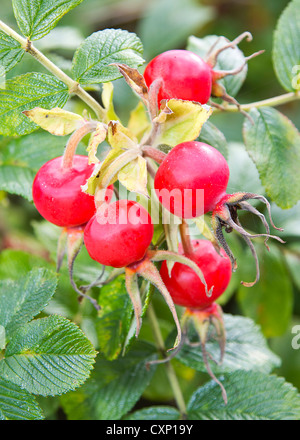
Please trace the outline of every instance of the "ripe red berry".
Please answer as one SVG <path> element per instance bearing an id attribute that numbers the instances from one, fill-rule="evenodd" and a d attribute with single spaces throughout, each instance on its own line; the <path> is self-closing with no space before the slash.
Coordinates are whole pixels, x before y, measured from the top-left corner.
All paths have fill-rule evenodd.
<path id="1" fill-rule="evenodd" d="M 40 169 L 34 179 L 32 191 L 34 204 L 41 215 L 50 222 L 58 226 L 65 227 L 72 227 L 81 225 L 87 222 L 95 212 L 95 208 L 94 197 L 87 194 L 82 191 L 81 187 L 91 175 L 95 165 L 88 165 L 88 156 L 75 155 L 73 159 L 73 164 L 71 168 L 62 168 L 62 162 L 63 158 L 61 156 L 53 159 L 45 163 Z"/>
<path id="2" fill-rule="evenodd" d="M 185 265 L 180 263 L 175 263 L 172 270 L 170 278 L 168 270 L 166 261 L 163 262 L 160 271 L 160 275 L 173 299 L 174 303 L 178 305 L 193 309 L 204 309 L 213 303 L 226 289 L 230 281 L 232 272 L 231 262 L 229 258 L 221 248 L 221 255 L 216 251 L 212 243 L 208 240 L 203 239 L 201 240 L 193 240 L 194 253 L 187 256 L 197 264 L 203 273 L 209 290 L 213 287 L 212 294 L 209 298 L 206 294 L 204 285 L 200 280 L 196 273 L 192 269 Z M 182 246 L 179 244 L 179 253 L 183 254 Z"/>
<path id="3" fill-rule="evenodd" d="M 187 50 L 171 50 L 160 54 L 150 61 L 145 70 L 144 75 L 145 80 L 148 87 L 157 79 L 162 79 L 162 84 L 158 94 L 158 105 L 162 99 L 167 99 L 175 98 L 185 100 L 196 101 L 206 105 L 210 97 L 212 88 L 212 67 L 194 53 Z"/>
<path id="4" fill-rule="evenodd" d="M 153 226 L 151 217 L 145 209 L 137 202 L 125 200 L 120 200 L 111 204 L 102 206 L 86 225 L 84 235 L 84 241 L 88 252 L 91 258 L 104 265 L 110 266 L 118 268 L 127 266 L 143 258 L 151 242 L 153 235 Z"/>
<path id="5" fill-rule="evenodd" d="M 158 198 L 164 207 L 174 214 L 182 218 L 191 218 L 199 216 L 213 210 L 216 204 L 225 193 L 229 178 L 229 168 L 227 162 L 220 152 L 213 147 L 204 143 L 193 141 L 195 142 L 186 142 L 179 144 L 170 151 L 159 167 L 155 177 L 154 185 Z"/>

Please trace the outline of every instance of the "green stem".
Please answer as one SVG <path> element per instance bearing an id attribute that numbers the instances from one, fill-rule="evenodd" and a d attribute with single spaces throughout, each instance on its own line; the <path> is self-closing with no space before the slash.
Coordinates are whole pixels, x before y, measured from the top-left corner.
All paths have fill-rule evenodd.
<path id="1" fill-rule="evenodd" d="M 181 414 L 182 418 L 185 418 L 187 412 L 185 403 L 184 399 L 177 377 L 172 365 L 170 362 L 166 362 L 166 372 L 172 389 L 177 406 Z M 158 350 L 165 356 L 166 349 L 157 318 L 152 304 L 150 303 L 147 310 L 148 316 L 156 343 Z"/>
<path id="2" fill-rule="evenodd" d="M 80 86 L 78 82 L 77 82 L 71 78 L 66 74 L 35 47 L 29 39 L 24 38 L 3 22 L 0 19 L 0 29 L 8 35 L 14 39 L 19 42 L 23 50 L 27 52 L 31 55 L 49 71 L 61 81 L 68 86 L 70 95 L 72 92 L 79 97 L 83 101 L 92 109 L 100 120 L 103 120 L 105 116 L 105 111 L 99 103 Z"/>
<path id="3" fill-rule="evenodd" d="M 240 109 L 234 105 L 224 105 L 222 110 L 230 112 L 238 112 L 241 110 L 245 111 L 249 111 L 254 108 L 258 108 L 266 106 L 271 106 L 273 107 L 281 105 L 300 99 L 300 91 L 295 91 L 297 92 L 292 92 L 281 95 L 263 100 L 251 103 L 245 104 L 241 104 Z M 221 110 L 220 108 L 215 108 L 213 112 L 220 112 Z"/>

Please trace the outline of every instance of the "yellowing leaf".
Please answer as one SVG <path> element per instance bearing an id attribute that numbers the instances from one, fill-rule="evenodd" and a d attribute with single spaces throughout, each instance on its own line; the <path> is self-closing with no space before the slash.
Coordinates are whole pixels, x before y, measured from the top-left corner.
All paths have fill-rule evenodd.
<path id="1" fill-rule="evenodd" d="M 96 165 L 93 173 L 84 186 L 82 186 L 82 190 L 88 194 L 95 195 L 96 190 L 100 188 L 106 188 L 117 180 L 119 171 L 124 167 L 131 161 L 136 159 L 140 152 L 136 149 L 122 151 L 121 149 L 111 149 L 103 162 Z"/>
<path id="2" fill-rule="evenodd" d="M 163 116 L 158 116 L 158 122 L 161 122 L 161 127 L 160 134 L 156 139 L 156 144 L 166 144 L 172 146 L 174 146 L 182 142 L 193 141 L 199 136 L 201 129 L 203 125 L 212 113 L 212 108 L 208 106 L 202 106 L 201 104 L 191 101 L 187 101 L 176 99 L 172 99 L 167 102 L 166 108 L 167 110 Z"/>
<path id="3" fill-rule="evenodd" d="M 89 160 L 89 164 L 93 163 L 97 163 L 100 161 L 99 160 L 96 156 L 98 146 L 105 140 L 107 134 L 107 130 L 104 124 L 100 123 L 98 123 L 96 129 L 91 135 L 89 141 L 89 143 L 87 149 Z"/>
<path id="4" fill-rule="evenodd" d="M 216 240 L 213 233 L 209 227 L 206 221 L 204 216 L 199 216 L 201 217 L 195 218 L 193 219 L 198 229 L 203 236 L 209 240 L 213 242 L 217 241 Z"/>
<path id="5" fill-rule="evenodd" d="M 112 148 L 123 149 L 128 149 L 137 148 L 138 141 L 136 137 L 129 129 L 124 127 L 119 121 L 110 121 L 108 125 L 108 141 Z"/>
<path id="6" fill-rule="evenodd" d="M 145 107 L 142 102 L 139 102 L 136 108 L 132 111 L 131 111 L 129 120 L 128 124 L 128 128 L 137 138 L 140 142 L 145 132 L 147 132 L 151 127 L 151 126 Z"/>
<path id="7" fill-rule="evenodd" d="M 104 161 L 96 165 L 92 174 L 89 178 L 84 186 L 82 186 L 82 190 L 88 194 L 93 195 L 95 195 L 96 190 L 99 185 L 101 173 L 104 173 L 106 169 L 118 156 L 122 154 L 122 150 L 115 149 L 111 149 L 113 150 L 110 150 L 106 157 Z"/>
<path id="8" fill-rule="evenodd" d="M 95 193 L 97 186 L 98 181 L 100 174 L 100 170 L 102 163 L 99 162 L 99 163 L 95 165 L 94 170 L 92 174 L 87 180 L 85 184 L 81 186 L 82 191 L 93 196 L 95 195 Z"/>
<path id="9" fill-rule="evenodd" d="M 119 120 L 119 118 L 116 114 L 114 109 L 113 100 L 113 90 L 114 88 L 112 83 L 110 82 L 106 82 L 108 83 L 103 83 L 102 88 L 102 99 L 103 105 L 106 110 L 106 122 L 108 122 L 111 120 Z"/>
<path id="10" fill-rule="evenodd" d="M 22 111 L 25 115 L 42 128 L 47 131 L 54 135 L 61 136 L 67 135 L 71 133 L 77 129 L 84 121 L 83 117 L 79 115 L 62 109 L 58 107 L 49 110 L 37 107 L 27 111 Z"/>
<path id="11" fill-rule="evenodd" d="M 118 176 L 119 181 L 126 187 L 128 191 L 137 192 L 135 193 L 140 193 L 148 197 L 147 184 L 147 162 L 143 157 L 139 156 L 130 162 L 124 167 L 119 171 Z"/>

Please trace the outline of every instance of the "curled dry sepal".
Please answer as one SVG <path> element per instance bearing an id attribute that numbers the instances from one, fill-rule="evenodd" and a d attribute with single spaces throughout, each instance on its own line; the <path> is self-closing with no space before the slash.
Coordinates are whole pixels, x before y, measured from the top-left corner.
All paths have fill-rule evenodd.
<path id="1" fill-rule="evenodd" d="M 275 226 L 272 219 L 270 205 L 266 198 L 260 195 L 249 193 L 238 193 L 234 194 L 226 194 L 215 207 L 212 214 L 212 224 L 214 233 L 218 241 L 232 261 L 233 270 L 236 270 L 237 266 L 236 261 L 231 250 L 225 240 L 222 231 L 223 227 L 228 234 L 234 230 L 241 234 L 241 235 L 249 247 L 255 260 L 256 266 L 256 279 L 252 282 L 241 282 L 244 286 L 249 287 L 253 286 L 259 279 L 259 264 L 256 252 L 251 240 L 251 238 L 260 237 L 265 237 L 265 245 L 268 250 L 267 240 L 271 238 L 275 239 L 281 243 L 285 243 L 279 236 L 270 235 L 270 229 L 265 217 L 265 216 L 249 203 L 248 200 L 259 200 L 267 206 L 271 224 L 276 230 L 283 231 L 283 229 Z M 242 210 L 250 212 L 260 218 L 266 230 L 266 234 L 250 234 L 243 228 L 239 221 L 237 213 L 238 210 Z"/>
<path id="2" fill-rule="evenodd" d="M 192 309 L 187 308 L 182 317 L 182 326 L 185 342 L 191 346 L 196 346 L 200 345 L 205 366 L 208 373 L 213 380 L 220 386 L 224 403 L 227 404 L 227 393 L 222 383 L 215 376 L 210 366 L 209 359 L 217 364 L 221 364 L 225 353 L 226 335 L 223 317 L 223 314 L 221 306 L 214 302 L 208 307 L 202 310 Z M 215 331 L 213 336 L 218 341 L 220 349 L 220 357 L 219 361 L 213 359 L 206 349 L 206 343 L 209 337 L 209 332 L 211 325 Z M 194 327 L 199 338 L 199 342 L 191 342 L 188 337 L 188 331 L 190 324 Z"/>
<path id="3" fill-rule="evenodd" d="M 206 295 L 211 297 L 212 290 L 208 289 L 205 279 L 201 270 L 194 261 L 182 255 L 170 251 L 156 250 L 148 250 L 144 258 L 140 261 L 130 265 L 125 268 L 126 280 L 126 286 L 133 303 L 137 323 L 136 336 L 138 336 L 141 325 L 142 305 L 138 287 L 137 276 L 141 276 L 155 286 L 160 292 L 164 298 L 172 314 L 176 324 L 178 333 L 176 341 L 173 350 L 181 345 L 181 336 L 182 334 L 180 325 L 173 300 L 160 275 L 158 270 L 154 263 L 156 262 L 167 261 L 175 262 L 183 264 L 191 268 L 199 277 L 205 288 Z"/>

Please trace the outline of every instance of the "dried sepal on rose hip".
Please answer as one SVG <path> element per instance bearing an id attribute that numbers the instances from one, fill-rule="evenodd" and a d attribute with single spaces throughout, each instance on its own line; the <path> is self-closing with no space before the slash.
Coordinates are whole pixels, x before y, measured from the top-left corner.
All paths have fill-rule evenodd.
<path id="1" fill-rule="evenodd" d="M 160 271 L 161 277 L 175 304 L 186 308 L 181 319 L 181 324 L 183 335 L 183 342 L 193 345 L 200 345 L 204 363 L 209 374 L 214 381 L 221 387 L 223 399 L 227 403 L 226 391 L 221 383 L 214 374 L 209 363 L 210 355 L 206 349 L 206 343 L 211 333 L 211 327 L 214 331 L 214 338 L 218 341 L 220 348 L 220 363 L 222 362 L 225 350 L 226 338 L 222 309 L 215 301 L 223 294 L 228 286 L 232 276 L 231 263 L 230 259 L 222 249 L 218 253 L 213 244 L 208 240 L 203 239 L 199 240 L 189 240 L 188 237 L 181 234 L 183 243 L 179 245 L 179 253 L 183 254 L 195 262 L 203 274 L 208 287 L 211 291 L 211 295 L 207 296 L 203 286 L 192 270 L 188 267 L 176 262 L 170 272 L 165 261 L 163 262 Z M 190 326 L 193 326 L 198 336 L 198 342 L 190 342 L 188 338 L 189 330 Z"/>
<path id="2" fill-rule="evenodd" d="M 222 248 L 218 254 L 213 244 L 208 240 L 202 239 L 200 240 L 192 240 L 192 249 L 189 253 L 184 252 L 182 244 L 180 242 L 178 252 L 186 256 L 196 263 L 202 272 L 207 284 L 207 288 L 211 291 L 211 295 L 207 296 L 204 285 L 194 271 L 186 265 L 176 262 L 170 272 L 165 261 L 163 262 L 160 270 L 160 274 L 175 304 L 185 307 L 196 309 L 202 309 L 207 307 L 213 303 L 226 289 L 230 281 L 232 273 L 231 261 Z"/>
<path id="3" fill-rule="evenodd" d="M 231 232 L 233 229 L 240 233 L 250 248 L 256 262 L 257 275 L 254 283 L 259 279 L 259 269 L 256 252 L 251 240 L 255 237 L 262 237 L 273 238 L 282 243 L 282 239 L 276 236 L 270 235 L 270 230 L 264 215 L 247 202 L 252 199 L 259 199 L 266 204 L 270 215 L 270 205 L 264 197 L 256 194 L 246 193 L 226 194 L 229 177 L 229 168 L 226 160 L 218 150 L 211 146 L 201 142 L 194 141 L 179 144 L 170 151 L 161 163 L 155 176 L 154 185 L 158 198 L 162 205 L 173 214 L 182 218 L 194 218 L 212 211 L 212 225 L 214 234 L 218 242 L 230 258 L 233 270 L 236 270 L 236 261 L 223 235 L 222 229 L 225 228 L 226 232 Z M 237 214 L 237 210 L 245 210 L 259 216 L 266 229 L 266 234 L 251 234 L 244 230 L 239 221 Z M 242 282 L 247 286 L 253 285 L 253 283 Z M 271 220 L 272 226 L 277 229 Z"/>
<path id="4" fill-rule="evenodd" d="M 220 386 L 224 403 L 227 404 L 227 393 L 221 381 L 216 377 L 211 368 L 210 364 L 210 360 L 219 365 L 222 363 L 225 352 L 226 340 L 226 334 L 223 317 L 223 312 L 221 306 L 215 302 L 205 308 L 201 309 L 186 308 L 181 319 L 182 330 L 184 335 L 184 341 L 192 347 L 200 345 L 204 364 L 208 373 L 213 380 Z M 206 346 L 207 341 L 213 338 L 218 342 L 220 349 L 220 360 L 213 359 L 210 353 L 207 351 Z M 188 334 L 190 327 L 193 327 L 198 336 L 198 341 L 194 342 L 188 339 Z M 213 328 L 213 332 L 211 334 L 211 328 Z"/>
<path id="5" fill-rule="evenodd" d="M 157 95 L 157 100 L 159 107 L 162 100 L 168 100 L 174 98 L 199 102 L 205 105 L 209 100 L 211 96 L 221 98 L 236 105 L 240 108 L 239 103 L 232 97 L 227 94 L 225 88 L 217 81 L 229 75 L 236 75 L 241 71 L 250 59 L 260 54 L 265 51 L 257 52 L 245 58 L 244 62 L 236 69 L 228 71 L 214 70 L 218 57 L 221 52 L 231 47 L 235 47 L 246 37 L 250 42 L 252 38 L 250 32 L 245 32 L 221 48 L 215 49 L 215 45 L 208 51 L 207 56 L 203 59 L 193 52 L 186 50 L 170 50 L 160 54 L 150 61 L 145 70 L 144 77 L 148 88 L 156 81 L 159 85 L 159 89 Z"/>

